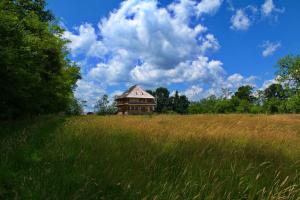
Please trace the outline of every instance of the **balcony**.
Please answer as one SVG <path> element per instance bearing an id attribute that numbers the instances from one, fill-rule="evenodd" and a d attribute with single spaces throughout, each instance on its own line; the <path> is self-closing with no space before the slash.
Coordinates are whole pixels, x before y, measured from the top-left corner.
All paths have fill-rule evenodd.
<path id="1" fill-rule="evenodd" d="M 155 105 L 155 103 L 154 99 L 145 99 L 141 98 L 139 99 L 135 99 L 131 98 L 133 99 L 118 99 L 116 100 L 117 106 L 122 105 Z"/>

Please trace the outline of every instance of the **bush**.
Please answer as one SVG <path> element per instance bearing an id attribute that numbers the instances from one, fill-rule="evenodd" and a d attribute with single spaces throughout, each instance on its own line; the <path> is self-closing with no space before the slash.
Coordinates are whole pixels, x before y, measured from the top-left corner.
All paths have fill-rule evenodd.
<path id="1" fill-rule="evenodd" d="M 294 113 L 300 113 L 300 95 L 295 95 L 293 96 L 289 99 L 288 100 L 286 103 L 286 106 L 287 112 Z"/>
<path id="2" fill-rule="evenodd" d="M 263 107 L 259 105 L 252 105 L 250 108 L 250 113 L 255 114 L 263 113 L 264 111 Z"/>
<path id="3" fill-rule="evenodd" d="M 85 112 L 83 110 L 84 104 L 86 102 L 82 101 L 78 100 L 79 99 L 74 98 L 70 104 L 69 105 L 66 111 L 66 114 L 69 115 L 81 115 Z"/>
<path id="4" fill-rule="evenodd" d="M 274 98 L 272 98 L 270 99 L 266 101 L 265 100 L 264 107 L 265 112 L 273 114 L 275 113 L 279 113 L 282 109 L 282 104 L 281 106 L 282 102 L 278 99 Z"/>
<path id="5" fill-rule="evenodd" d="M 235 111 L 235 108 L 232 101 L 227 99 L 222 100 L 217 101 L 216 105 L 215 103 L 215 112 L 218 113 L 231 113 Z"/>
<path id="6" fill-rule="evenodd" d="M 245 99 L 242 100 L 241 101 L 240 99 L 239 104 L 236 109 L 238 113 L 249 113 L 250 111 L 250 109 L 251 105 L 249 101 Z"/>

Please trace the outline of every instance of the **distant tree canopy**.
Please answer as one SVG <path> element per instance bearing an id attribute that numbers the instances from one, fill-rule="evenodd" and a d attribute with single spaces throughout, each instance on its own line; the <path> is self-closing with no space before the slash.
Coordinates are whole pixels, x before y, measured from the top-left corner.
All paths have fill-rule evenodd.
<path id="1" fill-rule="evenodd" d="M 253 87 L 248 85 L 244 86 L 239 87 L 237 91 L 235 92 L 234 97 L 238 98 L 240 100 L 244 100 L 249 102 L 253 102 L 255 98 L 253 95 Z"/>
<path id="2" fill-rule="evenodd" d="M 196 102 L 192 102 L 188 109 L 189 113 L 193 114 L 202 113 L 300 113 L 300 56 L 287 56 L 279 60 L 277 67 L 278 71 L 277 70 L 278 83 L 274 83 L 270 85 L 262 91 L 258 90 L 254 92 L 252 86 L 247 85 L 239 87 L 232 97 L 229 97 L 231 92 L 224 88 L 222 97 L 218 98 L 214 95 Z"/>
<path id="3" fill-rule="evenodd" d="M 0 2 L 0 102 L 0 118 L 15 117 L 25 115 L 33 115 L 40 114 L 55 113 L 68 110 L 70 105 L 74 102 L 73 92 L 76 82 L 80 77 L 79 68 L 67 58 L 68 53 L 65 45 L 67 41 L 63 40 L 61 36 L 64 30 L 54 23 L 55 18 L 50 11 L 45 10 L 45 0 L 4 0 Z"/>
<path id="4" fill-rule="evenodd" d="M 103 96 L 98 99 L 96 103 L 94 108 L 94 112 L 99 115 L 106 115 L 115 114 L 117 111 L 117 109 L 114 101 L 111 105 L 108 97 L 108 95 L 104 94 Z"/>
<path id="5" fill-rule="evenodd" d="M 173 112 L 183 114 L 187 113 L 189 104 L 188 98 L 184 95 L 179 95 L 178 91 L 175 92 L 174 96 L 170 96 L 170 93 L 168 89 L 163 87 L 160 87 L 153 91 L 149 90 L 146 91 L 155 97 L 157 105 L 156 106 L 156 112 L 161 113 L 166 113 Z"/>
<path id="6" fill-rule="evenodd" d="M 278 68 L 277 74 L 281 83 L 285 84 L 287 87 L 295 93 L 299 94 L 300 90 L 300 57 L 299 55 L 297 56 L 289 55 L 285 57 L 284 57 L 278 61 L 277 69 Z"/>

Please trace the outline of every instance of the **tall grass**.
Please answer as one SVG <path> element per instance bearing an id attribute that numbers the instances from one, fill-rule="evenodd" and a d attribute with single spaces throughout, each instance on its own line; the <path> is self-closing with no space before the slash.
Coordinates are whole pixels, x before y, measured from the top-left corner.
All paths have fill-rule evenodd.
<path id="1" fill-rule="evenodd" d="M 0 148 L 0 199 L 173 199 L 300 199 L 300 116 L 230 115 L 168 116 L 111 116 L 107 117 L 91 116 L 66 118 L 62 117 L 44 117 L 40 119 L 10 123 L 1 123 Z"/>

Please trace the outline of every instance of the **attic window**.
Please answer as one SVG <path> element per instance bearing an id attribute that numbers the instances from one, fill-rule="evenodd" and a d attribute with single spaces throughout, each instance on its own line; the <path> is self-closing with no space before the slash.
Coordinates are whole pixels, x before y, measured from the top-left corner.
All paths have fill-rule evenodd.
<path id="1" fill-rule="evenodd" d="M 142 94 L 143 96 L 143 91 Z"/>

